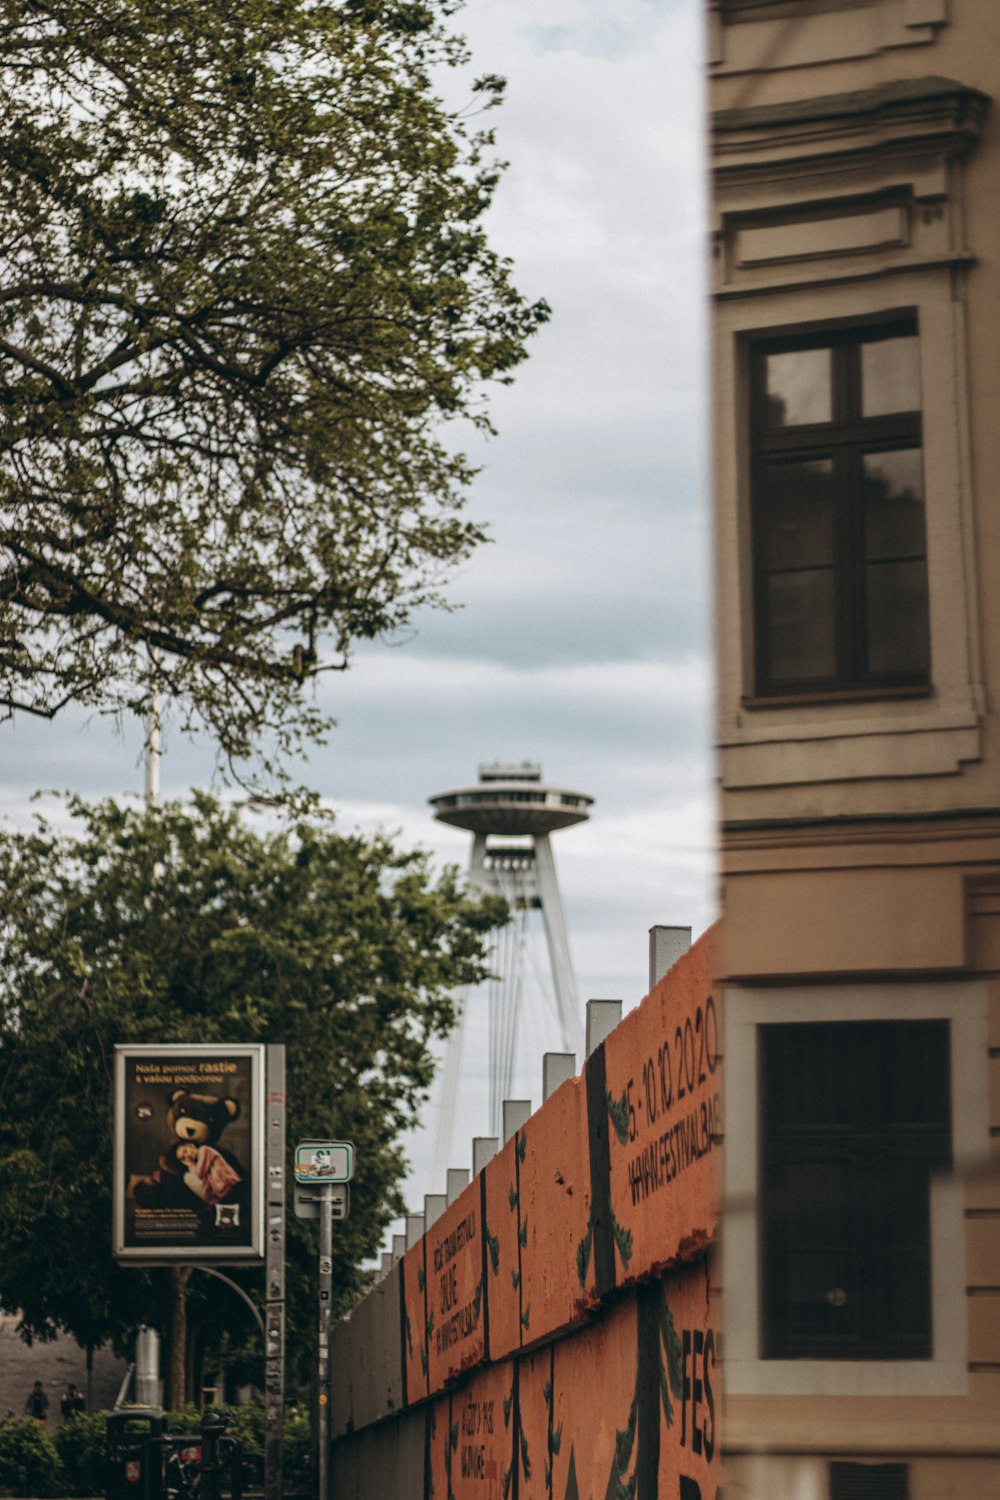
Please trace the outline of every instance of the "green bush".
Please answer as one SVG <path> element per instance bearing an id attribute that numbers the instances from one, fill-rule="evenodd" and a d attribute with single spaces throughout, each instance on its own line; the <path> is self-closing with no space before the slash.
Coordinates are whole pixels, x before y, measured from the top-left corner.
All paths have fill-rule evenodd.
<path id="1" fill-rule="evenodd" d="M 73 1414 L 55 1432 L 55 1446 L 62 1464 L 66 1487 L 63 1494 L 90 1497 L 102 1495 L 105 1489 L 106 1411 L 92 1414 Z"/>
<path id="2" fill-rule="evenodd" d="M 285 1408 L 283 1464 L 285 1485 L 300 1489 L 308 1485 L 311 1448 L 311 1425 L 308 1410 Z M 229 1432 L 240 1441 L 252 1472 L 262 1473 L 265 1436 L 265 1409 L 259 1401 L 246 1404 L 219 1406 L 218 1410 L 225 1418 Z"/>
<path id="3" fill-rule="evenodd" d="M 250 1456 L 264 1456 L 265 1415 L 264 1408 L 259 1402 L 252 1402 L 244 1405 L 228 1405 L 219 1407 L 220 1412 L 225 1418 L 229 1432 L 240 1441 L 246 1454 Z"/>
<path id="4" fill-rule="evenodd" d="M 7 1418 L 0 1428 L 0 1495 L 46 1497 L 64 1494 L 64 1479 L 58 1451 L 50 1434 L 31 1418 Z"/>
<path id="5" fill-rule="evenodd" d="M 283 1468 L 285 1485 L 303 1489 L 308 1485 L 310 1478 L 311 1444 L 311 1422 L 308 1408 L 294 1408 L 285 1410 L 284 1427 Z"/>
<path id="6" fill-rule="evenodd" d="M 99 1496 L 105 1493 L 106 1411 L 89 1414 L 76 1414 L 50 1433 L 29 1418 L 13 1418 L 0 1425 L 0 1495 L 14 1497 Z M 284 1484 L 297 1491 L 308 1487 L 311 1450 L 311 1427 L 308 1409 L 286 1408 L 284 1424 Z M 217 1407 L 231 1434 L 241 1442 L 252 1474 L 262 1473 L 265 1426 L 264 1406 L 257 1401 L 245 1405 Z M 202 1414 L 193 1404 L 168 1412 L 167 1430 L 173 1434 L 198 1432 Z"/>
<path id="7" fill-rule="evenodd" d="M 166 1413 L 168 1433 L 177 1434 L 194 1433 L 198 1432 L 202 1414 L 198 1406 L 192 1402 L 181 1407 L 172 1409 Z"/>
<path id="8" fill-rule="evenodd" d="M 29 1419 L 9 1421 L 0 1431 L 0 1495 L 43 1497 L 55 1494 L 78 1497 L 102 1496 L 105 1489 L 106 1412 L 71 1417 L 55 1432 L 54 1439 Z M 285 1485 L 297 1491 L 309 1487 L 311 1449 L 311 1427 L 308 1409 L 285 1408 L 283 1468 Z M 263 1404 L 255 1402 L 244 1405 L 220 1405 L 217 1409 L 225 1419 L 228 1431 L 241 1442 L 252 1477 L 263 1475 L 265 1416 Z M 167 1431 L 174 1434 L 198 1433 L 202 1413 L 192 1404 L 167 1412 Z M 24 1435 L 11 1444 L 18 1452 L 45 1453 L 48 1467 L 33 1458 L 30 1468 L 24 1459 L 8 1463 L 3 1446 L 4 1435 L 13 1428 Z"/>

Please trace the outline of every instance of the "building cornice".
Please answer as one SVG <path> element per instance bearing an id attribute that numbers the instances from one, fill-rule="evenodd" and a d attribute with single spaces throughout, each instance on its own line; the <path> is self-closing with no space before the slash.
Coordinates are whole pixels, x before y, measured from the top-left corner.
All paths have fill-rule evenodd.
<path id="1" fill-rule="evenodd" d="M 978 105 L 982 114 L 990 99 L 980 91 L 948 78 L 929 76 L 895 80 L 869 89 L 716 111 L 710 117 L 713 136 L 723 136 L 737 132 L 758 131 L 810 123 L 835 121 L 883 123 L 897 116 L 911 118 L 922 112 L 939 113 L 942 105 L 965 112 L 968 107 Z"/>

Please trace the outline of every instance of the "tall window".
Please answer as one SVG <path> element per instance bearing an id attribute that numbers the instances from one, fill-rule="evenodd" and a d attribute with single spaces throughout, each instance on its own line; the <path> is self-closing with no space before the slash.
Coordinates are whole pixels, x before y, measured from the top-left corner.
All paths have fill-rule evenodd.
<path id="1" fill-rule="evenodd" d="M 951 1161 L 948 1021 L 880 1021 L 766 1025 L 761 1028 L 763 1158 L 762 1163 L 762 1262 L 764 1270 L 764 1353 L 766 1358 L 873 1359 L 920 1359 L 932 1356 L 929 1173 Z"/>
<path id="2" fill-rule="evenodd" d="M 922 463 L 919 345 L 915 320 L 907 317 L 863 329 L 853 328 L 768 339 L 753 345 L 751 364 L 752 493 L 756 682 L 758 696 L 925 686 L 930 678 L 928 603 Z"/>

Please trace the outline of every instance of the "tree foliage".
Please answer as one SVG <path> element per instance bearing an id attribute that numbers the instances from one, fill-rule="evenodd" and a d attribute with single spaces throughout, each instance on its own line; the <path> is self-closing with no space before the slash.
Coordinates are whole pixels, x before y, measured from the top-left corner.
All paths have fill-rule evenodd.
<path id="1" fill-rule="evenodd" d="M 351 643 L 401 626 L 483 534 L 459 514 L 469 464 L 441 439 L 440 421 L 463 417 L 485 426 L 484 381 L 507 378 L 547 309 L 520 297 L 481 225 L 499 177 L 490 135 L 436 98 L 434 80 L 466 57 L 449 26 L 450 0 L 0 0 L 0 703 L 51 716 L 70 700 L 100 710 L 147 710 L 154 690 L 178 702 L 186 723 L 207 725 L 229 761 L 249 755 L 263 730 L 280 749 L 323 731 L 324 720 L 303 690 L 310 676 L 345 666 Z M 489 75 L 474 85 L 472 118 L 498 99 L 503 82 Z"/>
<path id="2" fill-rule="evenodd" d="M 28 1417 L 11 1417 L 0 1423 L 0 1495 L 42 1497 L 61 1495 L 63 1491 L 63 1473 L 58 1451 L 51 1435 L 33 1419 Z"/>
<path id="3" fill-rule="evenodd" d="M 483 976 L 488 930 L 504 917 L 502 902 L 466 898 L 452 869 L 432 880 L 424 853 L 398 851 L 386 837 L 342 836 L 319 814 L 271 832 L 254 831 L 231 809 L 204 795 L 150 814 L 116 805 L 71 803 L 74 824 L 63 832 L 40 820 L 31 832 L 0 834 L 0 1307 L 21 1311 L 26 1333 L 43 1339 L 63 1328 L 87 1346 L 110 1340 L 123 1349 L 140 1321 L 166 1329 L 169 1321 L 169 1271 L 117 1267 L 110 1255 L 113 1049 L 116 1042 L 285 1042 L 288 1052 L 289 1136 L 354 1140 L 359 1164 L 350 1219 L 336 1230 L 334 1280 L 340 1309 L 352 1304 L 363 1282 L 360 1261 L 375 1254 L 386 1225 L 402 1208 L 398 1187 L 404 1168 L 398 1134 L 411 1123 L 432 1076 L 428 1042 L 453 1021 L 452 991 Z M 315 1229 L 289 1217 L 289 1350 L 307 1361 L 315 1318 Z M 191 1281 L 191 1320 L 208 1340 L 239 1342 L 250 1315 L 217 1282 Z M 259 1272 L 234 1272 L 259 1300 Z"/>

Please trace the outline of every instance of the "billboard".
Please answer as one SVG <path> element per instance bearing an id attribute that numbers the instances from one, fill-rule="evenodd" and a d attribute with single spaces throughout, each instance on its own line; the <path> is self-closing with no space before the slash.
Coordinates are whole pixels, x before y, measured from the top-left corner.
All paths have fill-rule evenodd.
<path id="1" fill-rule="evenodd" d="M 150 1264 L 221 1261 L 251 1263 L 264 1259 L 264 1095 L 265 1049 L 263 1045 L 153 1045 L 116 1046 L 114 1173 L 114 1254 L 120 1261 Z"/>

